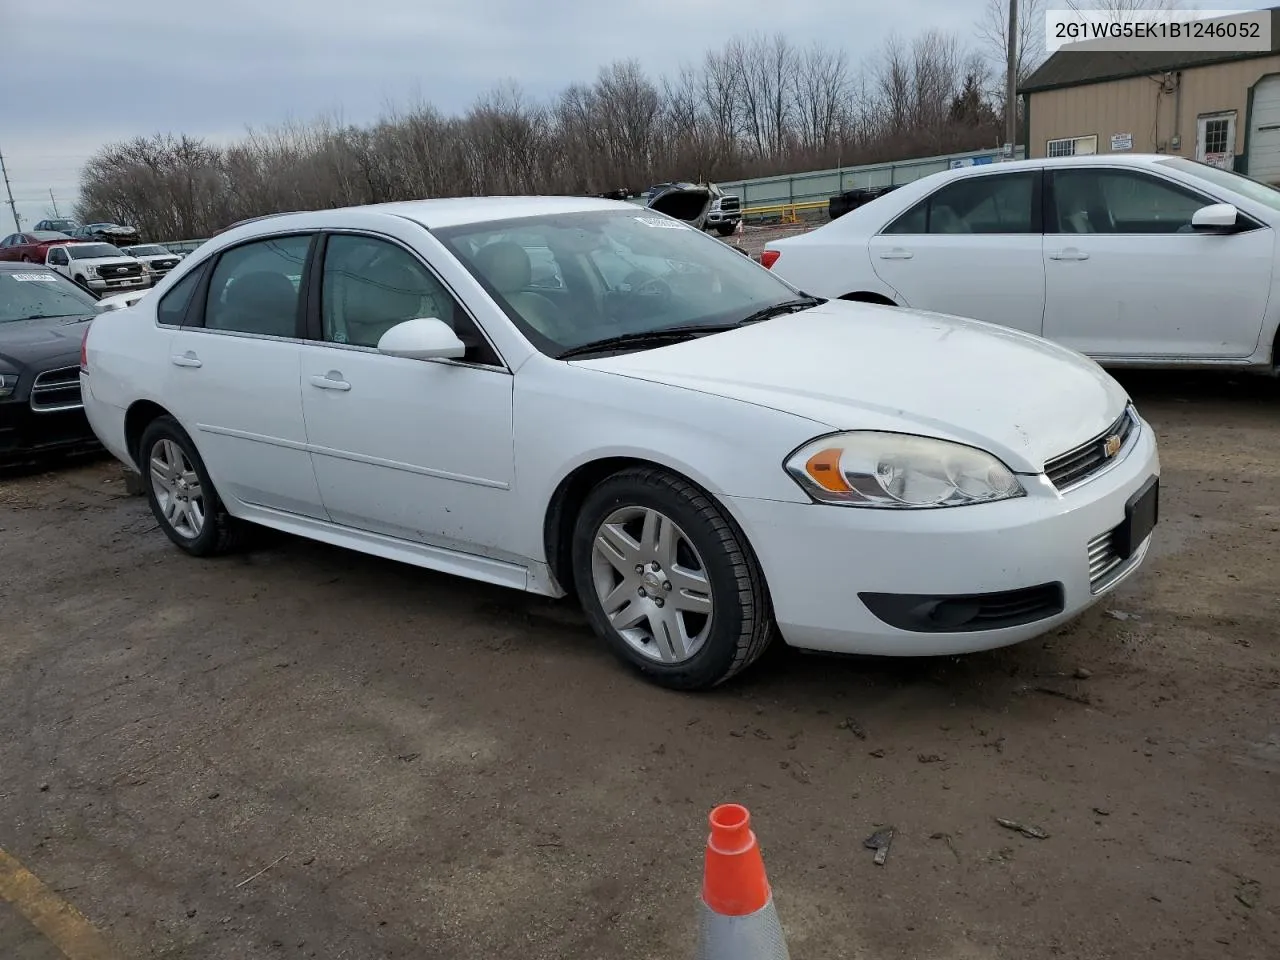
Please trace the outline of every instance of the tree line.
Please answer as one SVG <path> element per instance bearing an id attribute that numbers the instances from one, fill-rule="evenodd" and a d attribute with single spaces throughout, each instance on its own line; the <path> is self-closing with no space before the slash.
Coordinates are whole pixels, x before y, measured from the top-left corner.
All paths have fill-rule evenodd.
<path id="1" fill-rule="evenodd" d="M 268 213 L 430 197 L 507 194 L 594 194 L 621 189 L 638 190 L 664 180 L 728 180 L 995 147 L 1003 140 L 1004 0 L 990 0 L 973 45 L 933 28 L 908 39 L 891 35 L 876 55 L 855 66 L 844 51 L 827 45 L 796 46 L 781 34 L 732 39 L 671 76 L 651 78 L 635 59 L 608 64 L 591 83 L 574 83 L 546 102 L 536 101 L 511 80 L 480 96 L 464 114 L 449 116 L 423 100 L 391 110 L 369 125 L 344 124 L 331 116 L 248 133 L 239 141 L 224 145 L 186 134 L 160 134 L 104 145 L 82 169 L 78 216 L 84 220 L 131 223 L 148 239 L 202 238 L 240 219 Z M 1043 0 L 1025 0 L 1017 71 L 1027 75 L 1044 55 L 1036 36 Z"/>

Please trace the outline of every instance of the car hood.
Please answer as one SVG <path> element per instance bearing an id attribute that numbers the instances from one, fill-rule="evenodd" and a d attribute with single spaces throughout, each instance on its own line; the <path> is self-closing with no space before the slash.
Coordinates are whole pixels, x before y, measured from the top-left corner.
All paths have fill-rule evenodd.
<path id="1" fill-rule="evenodd" d="M 135 258 L 107 257 L 101 258 L 94 258 L 74 259 L 72 265 L 110 266 L 131 266 L 140 262 Z"/>
<path id="2" fill-rule="evenodd" d="M 739 329 L 655 349 L 572 363 L 606 372 L 696 390 L 795 414 L 834 430 L 872 429 L 921 434 L 978 446 L 998 456 L 1017 472 L 1041 473 L 1045 462 L 1101 433 L 1120 416 L 1129 400 L 1123 388 L 1093 360 L 1043 339 L 987 323 L 919 311 L 836 300 L 808 310 Z"/>
<path id="3" fill-rule="evenodd" d="M 0 323 L 0 362 L 18 370 L 65 357 L 77 360 L 86 325 L 94 318 L 94 314 L 73 317 L 56 317 Z"/>

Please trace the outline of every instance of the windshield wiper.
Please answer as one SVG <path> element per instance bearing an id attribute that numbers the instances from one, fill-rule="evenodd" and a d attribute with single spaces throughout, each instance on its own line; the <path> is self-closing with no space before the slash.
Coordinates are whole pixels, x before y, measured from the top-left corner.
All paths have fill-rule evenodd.
<path id="1" fill-rule="evenodd" d="M 826 303 L 825 299 L 807 295 L 798 298 L 781 302 L 758 310 L 739 321 L 739 325 L 747 324 L 767 320 L 780 315 L 792 313 Z"/>
<path id="2" fill-rule="evenodd" d="M 577 356 L 619 348 L 640 348 L 693 338 L 701 335 L 728 331 L 775 317 L 819 305 L 827 301 L 819 298 L 806 295 L 758 310 L 735 322 L 716 324 L 686 324 L 621 335 L 590 342 L 569 348 L 557 355 L 557 359 L 567 359 Z"/>
<path id="3" fill-rule="evenodd" d="M 702 334 L 718 332 L 734 328 L 738 324 L 722 325 L 681 325 L 625 334 L 589 342 L 569 348 L 556 355 L 558 359 L 567 359 L 577 356 L 619 348 L 642 348 L 648 345 L 656 345 L 690 339 Z"/>

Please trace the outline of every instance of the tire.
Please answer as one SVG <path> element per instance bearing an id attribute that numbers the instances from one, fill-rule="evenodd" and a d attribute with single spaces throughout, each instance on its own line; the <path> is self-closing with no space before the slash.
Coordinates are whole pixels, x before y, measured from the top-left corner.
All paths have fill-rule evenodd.
<path id="1" fill-rule="evenodd" d="M 173 543 L 193 556 L 206 557 L 228 552 L 240 545 L 244 531 L 244 524 L 228 514 L 190 437 L 174 418 L 165 414 L 153 420 L 145 429 L 139 442 L 138 457 L 148 502 L 159 525 Z M 157 468 L 161 462 L 169 466 L 168 477 L 172 485 L 166 487 L 164 473 Z M 198 494 L 191 495 L 193 477 L 198 483 Z M 199 523 L 191 509 L 198 507 Z M 173 497 L 179 501 L 175 508 Z"/>
<path id="2" fill-rule="evenodd" d="M 617 656 L 650 681 L 670 689 L 701 690 L 719 685 L 755 662 L 766 651 L 775 633 L 772 608 L 763 573 L 742 532 L 709 496 L 688 481 L 658 468 L 637 467 L 622 471 L 601 482 L 587 495 L 575 522 L 572 545 L 572 565 L 575 585 L 589 623 Z M 664 529 L 670 536 L 665 541 L 656 535 Z M 605 604 L 615 613 L 612 621 Z"/>
<path id="3" fill-rule="evenodd" d="M 76 275 L 73 281 L 83 289 L 87 290 L 89 289 L 85 277 L 82 275 Z"/>
<path id="4" fill-rule="evenodd" d="M 736 228 L 736 224 L 730 224 L 726 223 L 724 224 L 717 225 L 715 229 L 720 236 L 729 236 L 733 234 Z"/>

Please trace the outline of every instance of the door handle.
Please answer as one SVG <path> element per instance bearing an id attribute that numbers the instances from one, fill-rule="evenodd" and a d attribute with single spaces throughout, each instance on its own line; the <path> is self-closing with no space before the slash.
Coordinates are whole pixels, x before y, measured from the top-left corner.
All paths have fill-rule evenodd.
<path id="1" fill-rule="evenodd" d="M 913 254 L 909 251 L 899 247 L 884 251 L 881 251 L 878 255 L 880 259 L 893 260 L 904 260 L 913 258 Z"/>
<path id="2" fill-rule="evenodd" d="M 351 387 L 350 383 L 342 379 L 342 374 L 338 371 L 329 371 L 329 373 L 323 376 L 316 375 L 310 377 L 310 383 L 317 388 L 330 390 L 345 391 L 349 391 Z"/>
<path id="3" fill-rule="evenodd" d="M 1064 261 L 1081 261 L 1089 259 L 1089 254 L 1074 248 L 1069 248 L 1049 254 L 1049 258 L 1053 260 Z"/>
<path id="4" fill-rule="evenodd" d="M 190 367 L 197 368 L 202 366 L 202 362 L 193 351 L 187 351 L 186 353 L 178 355 L 172 355 L 171 360 L 174 365 L 182 367 Z"/>

